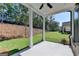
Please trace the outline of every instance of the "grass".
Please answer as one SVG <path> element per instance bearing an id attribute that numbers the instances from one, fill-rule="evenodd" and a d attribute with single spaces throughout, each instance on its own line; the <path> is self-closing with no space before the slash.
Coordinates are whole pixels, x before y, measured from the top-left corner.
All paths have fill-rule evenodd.
<path id="1" fill-rule="evenodd" d="M 0 43 L 0 49 L 2 49 L 6 48 L 10 51 L 12 52 L 10 54 L 14 53 L 24 48 L 29 46 L 29 38 L 16 38 L 18 39 L 14 39 L 2 41 Z M 33 43 L 36 44 L 38 42 L 40 42 L 42 37 L 41 38 L 41 34 L 38 34 L 34 36 L 33 39 Z"/>
<path id="2" fill-rule="evenodd" d="M 53 42 L 58 42 L 56 43 L 62 42 L 60 41 L 64 38 L 68 41 L 69 41 L 68 37 L 69 35 L 68 34 L 64 34 L 57 32 L 46 32 L 46 40 Z"/>
<path id="3" fill-rule="evenodd" d="M 29 46 L 29 39 L 27 38 L 16 38 L 18 39 L 14 39 L 3 41 L 0 42 L 0 48 L 7 48 L 9 51 L 14 50 L 20 50 L 28 46 Z M 68 41 L 68 35 L 59 33 L 60 32 L 46 32 L 46 40 L 54 42 L 59 42 L 64 38 L 66 38 Z M 42 40 L 42 34 L 38 34 L 34 36 L 33 39 L 33 43 L 35 44 L 40 41 Z"/>
<path id="4" fill-rule="evenodd" d="M 13 39 L 0 42 L 0 48 L 6 48 L 10 50 L 17 49 L 19 50 L 29 45 L 28 41 L 29 43 L 29 40 L 24 38 L 23 38 L 19 38 L 17 39 Z"/>

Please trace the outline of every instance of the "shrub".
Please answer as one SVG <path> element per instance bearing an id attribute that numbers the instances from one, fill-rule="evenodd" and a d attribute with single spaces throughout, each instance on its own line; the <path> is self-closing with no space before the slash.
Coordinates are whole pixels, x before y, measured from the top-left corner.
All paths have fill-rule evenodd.
<path id="1" fill-rule="evenodd" d="M 66 39 L 64 37 L 61 41 L 62 44 L 67 45 L 68 43 Z"/>

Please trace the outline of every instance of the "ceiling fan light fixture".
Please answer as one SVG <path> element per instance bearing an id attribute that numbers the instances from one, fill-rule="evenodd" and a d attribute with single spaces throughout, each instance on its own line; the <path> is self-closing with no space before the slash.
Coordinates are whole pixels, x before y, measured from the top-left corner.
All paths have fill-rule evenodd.
<path id="1" fill-rule="evenodd" d="M 47 3 L 47 5 L 49 8 L 53 8 L 53 6 L 49 3 Z M 42 9 L 44 5 L 43 3 L 42 3 L 39 9 Z"/>
<path id="2" fill-rule="evenodd" d="M 47 3 L 47 5 L 49 8 L 53 8 L 53 6 L 49 3 Z"/>
<path id="3" fill-rule="evenodd" d="M 43 5 L 44 4 L 42 4 L 39 9 L 42 9 Z"/>

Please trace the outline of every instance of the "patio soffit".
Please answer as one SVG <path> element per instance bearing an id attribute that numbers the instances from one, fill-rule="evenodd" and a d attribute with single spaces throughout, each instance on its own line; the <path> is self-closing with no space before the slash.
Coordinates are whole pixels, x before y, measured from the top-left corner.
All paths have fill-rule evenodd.
<path id="1" fill-rule="evenodd" d="M 73 10 L 75 7 L 75 3 L 49 3 L 54 7 L 50 8 L 48 7 L 46 3 L 43 3 L 43 6 L 42 9 L 39 9 L 42 4 L 42 3 L 24 3 L 22 4 L 32 10 L 38 14 L 42 16 L 47 16 L 61 12 Z"/>

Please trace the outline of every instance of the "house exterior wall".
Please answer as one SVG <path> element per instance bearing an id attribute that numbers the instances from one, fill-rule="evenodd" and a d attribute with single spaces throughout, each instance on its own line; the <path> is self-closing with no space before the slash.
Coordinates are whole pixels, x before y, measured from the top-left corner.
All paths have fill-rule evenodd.
<path id="1" fill-rule="evenodd" d="M 71 28 L 70 30 L 70 22 L 64 22 L 62 25 L 62 32 L 70 32 Z"/>

